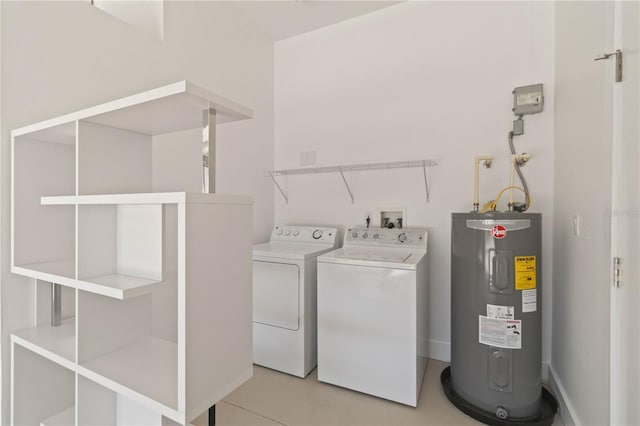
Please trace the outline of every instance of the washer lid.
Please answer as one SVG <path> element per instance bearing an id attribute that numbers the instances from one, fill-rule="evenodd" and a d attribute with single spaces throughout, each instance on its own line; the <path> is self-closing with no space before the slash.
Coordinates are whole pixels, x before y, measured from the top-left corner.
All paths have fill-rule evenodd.
<path id="1" fill-rule="evenodd" d="M 277 241 L 275 242 L 268 242 L 254 245 L 253 250 L 253 256 L 256 257 L 281 258 L 296 260 L 302 260 L 328 252 L 334 249 L 334 247 L 323 244 L 301 243 L 290 243 Z"/>
<path id="2" fill-rule="evenodd" d="M 375 247 L 355 246 L 348 246 L 336 250 L 318 257 L 318 262 L 327 263 L 335 263 L 386 268 L 405 269 L 416 269 L 416 266 L 426 254 L 426 250 L 412 250 L 405 248 Z"/>

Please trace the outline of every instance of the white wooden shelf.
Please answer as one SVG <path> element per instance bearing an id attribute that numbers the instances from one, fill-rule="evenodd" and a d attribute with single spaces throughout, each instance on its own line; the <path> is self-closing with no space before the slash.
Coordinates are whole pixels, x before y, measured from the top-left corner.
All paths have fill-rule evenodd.
<path id="1" fill-rule="evenodd" d="M 75 275 L 75 262 L 70 259 L 66 260 L 62 260 L 46 262 L 26 264 L 22 265 L 15 265 L 11 268 L 11 272 L 25 276 L 46 281 L 59 283 L 64 285 L 73 286 L 73 283 Z"/>
<path id="2" fill-rule="evenodd" d="M 251 197 L 238 195 L 193 193 L 181 192 L 169 192 L 165 193 L 146 193 L 124 194 L 84 195 L 77 196 L 73 195 L 69 196 L 49 196 L 41 197 L 41 205 L 107 205 L 124 204 L 129 205 L 134 204 L 173 204 L 196 203 L 219 204 L 252 204 Z"/>
<path id="3" fill-rule="evenodd" d="M 81 280 L 76 280 L 77 288 L 81 290 L 121 300 L 146 294 L 151 292 L 155 286 L 161 284 L 163 280 L 155 280 L 122 274 L 111 274 L 89 278 L 85 278 Z"/>
<path id="4" fill-rule="evenodd" d="M 12 272 L 17 274 L 49 282 L 53 282 L 67 287 L 76 288 L 85 291 L 117 299 L 125 299 L 137 296 L 151 292 L 154 286 L 162 283 L 162 280 L 156 280 L 124 274 L 111 274 L 80 279 L 74 279 L 74 266 L 72 262 L 68 261 L 62 261 L 60 262 L 48 262 L 39 264 L 21 265 L 12 267 Z"/>
<path id="5" fill-rule="evenodd" d="M 63 320 L 61 325 L 57 327 L 53 327 L 49 325 L 43 325 L 33 328 L 21 330 L 12 334 L 12 341 L 17 344 L 26 348 L 69 369 L 73 370 L 75 363 L 75 341 L 76 337 L 75 328 L 75 318 Z"/>
<path id="6" fill-rule="evenodd" d="M 426 159 L 422 160 L 418 160 L 387 162 L 342 165 L 332 166 L 312 167 L 291 169 L 273 170 L 267 172 L 272 179 L 277 188 L 288 204 L 288 196 L 276 179 L 276 176 L 282 176 L 327 173 L 339 173 L 342 179 L 352 203 L 354 203 L 354 195 L 344 175 L 345 172 L 409 168 L 422 168 L 425 188 L 426 200 L 428 203 L 430 198 L 427 174 L 427 167 L 434 167 L 438 165 L 438 161 L 431 159 Z"/>
<path id="7" fill-rule="evenodd" d="M 63 411 L 52 416 L 45 420 L 41 421 L 41 426 L 68 426 L 75 425 L 75 406 L 71 406 Z"/>
<path id="8" fill-rule="evenodd" d="M 144 340 L 84 363 L 78 366 L 78 373 L 113 391 L 136 400 L 144 399 L 148 405 L 155 407 L 163 415 L 180 422 L 178 414 L 177 373 L 177 344 L 158 338 L 149 338 Z"/>
<path id="9" fill-rule="evenodd" d="M 186 81 L 175 83 L 123 98 L 14 130 L 11 135 L 18 136 L 33 133 L 36 139 L 50 141 L 68 141 L 72 130 L 68 123 L 83 120 L 145 135 L 165 134 L 202 126 L 202 111 L 215 111 L 218 123 L 223 123 L 251 118 L 253 114 L 252 110 L 239 104 Z"/>

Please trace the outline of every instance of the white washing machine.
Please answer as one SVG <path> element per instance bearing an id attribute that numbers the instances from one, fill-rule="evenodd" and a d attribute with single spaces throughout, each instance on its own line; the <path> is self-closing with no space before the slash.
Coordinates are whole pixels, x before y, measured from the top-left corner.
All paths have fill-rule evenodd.
<path id="1" fill-rule="evenodd" d="M 427 232 L 423 229 L 379 229 L 351 228 L 345 234 L 343 248 L 318 257 L 318 380 L 412 406 L 417 405 L 427 360 Z"/>
<path id="2" fill-rule="evenodd" d="M 335 249 L 339 242 L 336 228 L 300 226 L 275 226 L 269 242 L 255 245 L 253 251 L 253 343 L 254 363 L 266 367 L 304 378 L 317 364 L 317 313 L 316 308 L 317 256 Z"/>

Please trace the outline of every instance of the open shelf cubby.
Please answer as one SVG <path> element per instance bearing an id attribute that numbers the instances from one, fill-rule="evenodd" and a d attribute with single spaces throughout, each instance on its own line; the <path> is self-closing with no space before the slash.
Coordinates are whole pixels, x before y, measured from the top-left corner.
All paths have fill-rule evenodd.
<path id="1" fill-rule="evenodd" d="M 137 424 L 186 425 L 253 375 L 251 286 L 252 202 L 246 195 L 203 194 L 202 148 L 209 126 L 251 117 L 251 110 L 186 82 L 180 82 L 12 131 L 12 196 L 11 271 L 31 278 L 34 289 L 33 308 L 36 313 L 32 327 L 12 332 L 12 424 L 97 424 L 106 425 Z M 54 284 L 62 285 L 62 323 L 56 326 L 50 325 Z M 48 380 L 62 382 L 59 395 Z M 30 369 L 42 373 L 43 386 Z M 39 386 L 43 388 L 29 395 L 28 389 Z"/>
<path id="2" fill-rule="evenodd" d="M 17 425 L 36 425 L 52 421 L 58 414 L 66 411 L 75 404 L 75 376 L 74 372 L 20 345 L 13 344 L 12 349 L 12 366 L 13 380 L 11 386 L 11 396 L 12 400 L 11 413 L 11 423 Z"/>
<path id="3" fill-rule="evenodd" d="M 18 136 L 14 136 L 12 156 L 13 164 L 12 199 L 13 210 L 12 221 L 12 233 L 13 249 L 11 253 L 13 271 L 48 281 L 58 276 L 64 281 L 72 280 L 75 276 L 75 209 L 72 205 L 58 206 L 47 206 L 40 203 L 41 196 L 54 196 L 74 194 L 76 186 L 75 174 L 76 154 L 76 123 L 66 123 Z"/>

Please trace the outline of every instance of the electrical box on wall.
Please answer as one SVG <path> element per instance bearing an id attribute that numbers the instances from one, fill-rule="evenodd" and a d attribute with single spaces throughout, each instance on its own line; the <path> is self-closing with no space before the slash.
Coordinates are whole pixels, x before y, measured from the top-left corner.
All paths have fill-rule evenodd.
<path id="1" fill-rule="evenodd" d="M 513 113 L 518 116 L 530 114 L 534 114 L 542 112 L 544 103 L 543 88 L 543 84 L 536 84 L 532 85 L 517 87 L 513 90 L 514 100 Z"/>
<path id="2" fill-rule="evenodd" d="M 377 213 L 378 223 L 381 228 L 402 228 L 407 226 L 406 219 L 406 208 L 380 208 Z"/>

